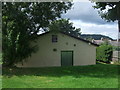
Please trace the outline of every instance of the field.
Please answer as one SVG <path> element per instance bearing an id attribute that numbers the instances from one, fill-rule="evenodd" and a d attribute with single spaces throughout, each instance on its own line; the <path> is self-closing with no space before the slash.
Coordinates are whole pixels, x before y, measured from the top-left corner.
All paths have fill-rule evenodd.
<path id="1" fill-rule="evenodd" d="M 4 68 L 3 71 L 3 88 L 118 88 L 118 67 L 117 65 L 103 64 L 99 64 L 95 65 L 83 66 L 65 67 L 55 67 L 37 68 L 20 68 L 8 69 Z"/>

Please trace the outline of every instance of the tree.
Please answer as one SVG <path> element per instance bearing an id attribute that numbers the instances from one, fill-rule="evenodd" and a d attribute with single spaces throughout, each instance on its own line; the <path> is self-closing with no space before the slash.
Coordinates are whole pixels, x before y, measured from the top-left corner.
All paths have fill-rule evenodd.
<path id="1" fill-rule="evenodd" d="M 14 66 L 16 63 L 21 62 L 22 62 L 33 53 L 36 51 L 36 45 L 29 44 L 37 39 L 37 34 L 41 29 L 46 31 L 46 29 L 50 23 L 58 18 L 61 18 L 61 14 L 66 12 L 72 5 L 70 2 L 46 2 L 48 3 L 42 2 L 8 2 L 6 3 L 2 3 L 2 40 L 3 48 L 2 46 L 3 56 L 3 65 L 6 66 Z"/>
<path id="2" fill-rule="evenodd" d="M 118 22 L 118 29 L 120 33 L 120 2 L 96 2 L 96 6 L 94 6 L 94 8 L 99 9 L 99 13 L 102 18 L 108 21 L 108 22 L 113 21 L 113 22 L 117 20 Z"/>
<path id="3" fill-rule="evenodd" d="M 118 30 L 119 32 L 117 33 L 120 33 L 120 1 L 118 2 L 96 2 L 96 6 L 94 6 L 94 8 L 99 9 L 99 13 L 101 17 L 109 22 L 111 21 L 115 22 L 113 21 L 118 21 Z"/>
<path id="4" fill-rule="evenodd" d="M 86 37 L 88 38 L 84 38 L 87 40 L 93 42 L 93 38 L 91 37 Z"/>
<path id="5" fill-rule="evenodd" d="M 100 61 L 107 63 L 111 63 L 109 62 L 112 61 L 112 57 L 113 49 L 112 45 L 111 45 L 106 42 L 104 43 L 102 43 L 98 48 L 97 46 L 97 51 L 96 58 L 99 62 Z"/>
<path id="6" fill-rule="evenodd" d="M 58 32 L 63 32 L 74 36 L 79 37 L 81 33 L 80 30 L 82 29 L 78 28 L 75 28 L 73 25 L 73 23 L 70 23 L 68 18 L 67 20 L 65 19 L 59 19 L 61 20 L 57 20 L 52 22 L 49 27 L 51 31 Z"/>

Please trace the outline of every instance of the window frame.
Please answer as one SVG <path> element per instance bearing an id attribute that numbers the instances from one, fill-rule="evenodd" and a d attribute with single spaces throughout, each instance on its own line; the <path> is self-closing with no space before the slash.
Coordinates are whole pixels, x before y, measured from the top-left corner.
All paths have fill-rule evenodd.
<path id="1" fill-rule="evenodd" d="M 52 35 L 52 43 L 57 43 L 58 41 L 58 36 L 56 35 Z"/>

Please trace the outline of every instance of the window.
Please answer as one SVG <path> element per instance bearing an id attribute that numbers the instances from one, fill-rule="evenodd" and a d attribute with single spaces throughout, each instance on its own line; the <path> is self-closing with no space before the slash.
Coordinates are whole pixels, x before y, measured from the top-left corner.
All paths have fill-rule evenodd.
<path id="1" fill-rule="evenodd" d="M 57 35 L 52 35 L 52 42 L 57 42 Z"/>

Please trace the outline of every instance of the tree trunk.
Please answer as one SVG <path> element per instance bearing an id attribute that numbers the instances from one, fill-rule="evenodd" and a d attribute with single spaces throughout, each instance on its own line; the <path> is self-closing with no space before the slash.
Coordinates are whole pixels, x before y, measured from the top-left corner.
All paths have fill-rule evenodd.
<path id="1" fill-rule="evenodd" d="M 120 3 L 119 1 L 117 7 L 117 11 L 118 23 L 118 48 L 120 45 L 119 46 L 120 39 L 120 5 L 119 7 Z M 118 51 L 118 61 L 120 61 L 119 58 L 120 56 Z"/>
<path id="2" fill-rule="evenodd" d="M 120 45 L 120 18 L 118 21 L 118 49 Z M 119 53 L 120 51 L 118 51 L 118 60 L 120 63 L 120 58 L 119 60 L 120 56 Z"/>
<path id="3" fill-rule="evenodd" d="M 120 34 L 120 20 L 118 20 L 118 31 Z"/>

